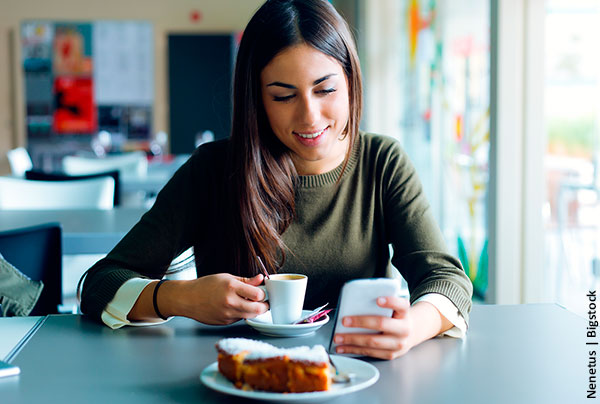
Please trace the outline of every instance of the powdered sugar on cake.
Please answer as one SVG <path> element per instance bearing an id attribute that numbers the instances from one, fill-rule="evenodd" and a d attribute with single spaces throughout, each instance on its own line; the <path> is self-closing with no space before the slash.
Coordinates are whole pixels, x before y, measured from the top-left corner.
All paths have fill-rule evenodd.
<path id="1" fill-rule="evenodd" d="M 311 362 L 315 363 L 328 362 L 328 357 L 324 347 L 320 344 L 313 347 L 306 346 L 302 346 L 291 348 L 279 348 L 265 342 L 242 338 L 228 338 L 220 340 L 217 344 L 217 348 L 231 355 L 235 355 L 241 352 L 247 351 L 248 353 L 245 357 L 246 360 L 257 360 L 273 358 L 277 357 L 288 356 L 290 360 Z"/>
<path id="2" fill-rule="evenodd" d="M 240 353 L 246 351 L 263 351 L 267 352 L 274 349 L 279 349 L 269 344 L 259 341 L 242 338 L 228 338 L 220 340 L 217 344 L 217 348 L 228 354 L 232 355 L 236 355 Z"/>
<path id="3" fill-rule="evenodd" d="M 317 363 L 323 362 L 328 363 L 328 356 L 325 349 L 322 345 L 316 345 L 311 348 L 307 346 L 302 346 L 294 348 L 286 349 L 286 353 L 291 360 L 303 361 L 307 361 Z"/>

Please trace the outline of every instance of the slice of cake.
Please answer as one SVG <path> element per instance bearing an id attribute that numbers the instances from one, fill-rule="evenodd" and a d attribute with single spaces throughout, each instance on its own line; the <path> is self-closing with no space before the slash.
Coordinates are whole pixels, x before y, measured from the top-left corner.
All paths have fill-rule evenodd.
<path id="1" fill-rule="evenodd" d="M 327 354 L 324 347 L 320 345 L 312 347 L 304 346 L 293 348 L 279 348 L 263 342 L 241 338 L 227 338 L 219 341 L 216 345 L 218 353 L 218 367 L 220 372 L 238 388 L 291 393 L 329 390 L 331 383 L 331 371 Z"/>
<path id="2" fill-rule="evenodd" d="M 239 388 L 241 388 L 243 383 L 243 364 L 245 356 L 251 352 L 262 351 L 266 351 L 274 349 L 272 345 L 258 341 L 241 338 L 230 338 L 220 340 L 216 345 L 218 353 L 218 367 L 221 374 L 222 374 Z"/>

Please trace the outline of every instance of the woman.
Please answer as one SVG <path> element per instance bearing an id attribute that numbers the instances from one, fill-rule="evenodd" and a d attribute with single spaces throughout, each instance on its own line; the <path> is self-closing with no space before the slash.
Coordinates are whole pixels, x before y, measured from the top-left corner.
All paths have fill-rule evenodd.
<path id="1" fill-rule="evenodd" d="M 398 143 L 389 138 L 359 133 L 362 99 L 361 75 L 356 49 L 347 25 L 328 2 L 320 0 L 269 0 L 259 9 L 248 24 L 240 44 L 235 70 L 232 138 L 201 146 L 158 195 L 155 205 L 106 258 L 90 269 L 83 288 L 82 310 L 113 327 L 180 315 L 208 324 L 228 324 L 243 318 L 252 318 L 268 310 L 262 290 L 256 287 L 263 282 L 258 256 L 270 272 L 306 273 L 309 277 L 305 306 L 311 309 L 327 302 L 335 304 L 342 285 L 352 278 L 384 277 L 390 264 L 389 243 L 395 248 L 393 262 L 409 284 L 412 304 L 396 297 L 381 297 L 380 306 L 394 309 L 393 319 L 370 316 L 345 318 L 345 325 L 375 329 L 379 334 L 349 334 L 336 336 L 341 351 L 389 359 L 402 355 L 415 345 L 440 333 L 463 335 L 470 306 L 472 287 L 456 259 L 446 254 L 443 239 L 433 219 L 414 170 Z M 193 245 L 198 279 L 159 283 L 172 259 Z"/>

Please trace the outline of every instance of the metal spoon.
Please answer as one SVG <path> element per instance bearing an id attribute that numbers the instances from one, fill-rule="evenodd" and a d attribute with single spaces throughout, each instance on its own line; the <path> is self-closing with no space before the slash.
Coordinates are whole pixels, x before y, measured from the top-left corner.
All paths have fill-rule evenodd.
<path id="1" fill-rule="evenodd" d="M 356 374 L 352 373 L 340 372 L 337 367 L 334 363 L 330 355 L 328 354 L 329 361 L 331 365 L 334 369 L 335 370 L 335 374 L 336 375 L 332 376 L 332 381 L 335 383 L 348 383 L 352 381 L 356 376 Z"/>
<path id="2" fill-rule="evenodd" d="M 256 256 L 265 276 L 266 279 L 270 279 L 269 274 L 263 262 L 260 257 L 261 256 Z"/>

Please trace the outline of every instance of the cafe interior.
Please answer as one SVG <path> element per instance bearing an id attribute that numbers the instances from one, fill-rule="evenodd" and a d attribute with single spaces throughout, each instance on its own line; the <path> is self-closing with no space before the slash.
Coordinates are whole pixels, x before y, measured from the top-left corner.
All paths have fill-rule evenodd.
<path id="1" fill-rule="evenodd" d="M 375 362 L 380 381 L 342 399 L 352 403 L 378 396 L 377 402 L 442 402 L 442 397 L 462 397 L 466 403 L 484 394 L 493 402 L 505 402 L 512 391 L 511 402 L 566 402 L 589 395 L 584 339 L 593 293 L 600 282 L 600 58 L 594 42 L 600 35 L 600 4 L 594 0 L 330 0 L 355 34 L 365 88 L 361 130 L 397 138 L 414 165 L 450 253 L 459 259 L 473 286 L 473 313 L 466 346 L 444 337 L 429 341 L 390 363 Z M 0 255 L 31 279 L 45 282 L 40 302 L 29 316 L 0 318 L 0 359 L 20 366 L 20 377 L 0 379 L 0 402 L 37 402 L 42 374 L 32 369 L 36 357 L 62 358 L 48 352 L 64 326 L 67 340 L 61 349 L 85 350 L 82 332 L 110 355 L 126 355 L 129 366 L 116 361 L 94 362 L 106 372 L 119 366 L 118 375 L 83 376 L 92 365 L 66 359 L 59 371 L 73 379 L 45 383 L 64 402 L 122 402 L 128 397 L 151 402 L 236 402 L 235 393 L 209 390 L 197 376 L 216 356 L 213 347 L 219 331 L 180 319 L 144 330 L 142 326 L 114 330 L 118 342 L 108 340 L 111 330 L 86 321 L 79 308 L 76 285 L 86 270 L 107 254 L 153 204 L 159 191 L 199 145 L 229 137 L 232 111 L 231 83 L 237 49 L 246 24 L 264 0 L 105 0 L 101 2 L 68 0 L 0 0 Z M 186 349 L 208 359 L 183 365 L 160 363 L 169 374 L 162 379 L 147 369 L 126 382 L 136 357 L 154 354 L 185 358 Z M 192 248 L 173 260 L 169 279 L 194 279 Z M 530 387 L 521 389 L 509 382 L 504 392 L 492 379 L 509 380 L 507 356 L 520 358 L 520 371 Z M 561 355 L 565 367 L 541 366 L 552 342 L 569 344 Z M 323 329 L 300 343 L 291 337 L 266 342 L 292 346 L 329 340 Z M 505 337 L 508 347 L 486 359 L 473 359 L 477 353 L 487 355 Z M 552 334 L 539 348 L 531 349 L 534 339 Z M 406 283 L 396 270 L 403 296 L 409 295 Z M 236 336 L 239 325 L 222 331 L 221 336 Z M 541 380 L 561 380 L 561 387 L 548 387 Z M 252 399 L 277 401 L 282 397 L 247 396 Z M 139 367 L 159 366 L 147 359 Z M 483 335 L 482 345 L 467 345 Z M 584 364 L 572 362 L 582 352 Z M 264 336 L 244 331 L 256 340 Z M 86 361 L 100 361 L 82 353 Z M 461 377 L 460 390 L 453 385 Z"/>

